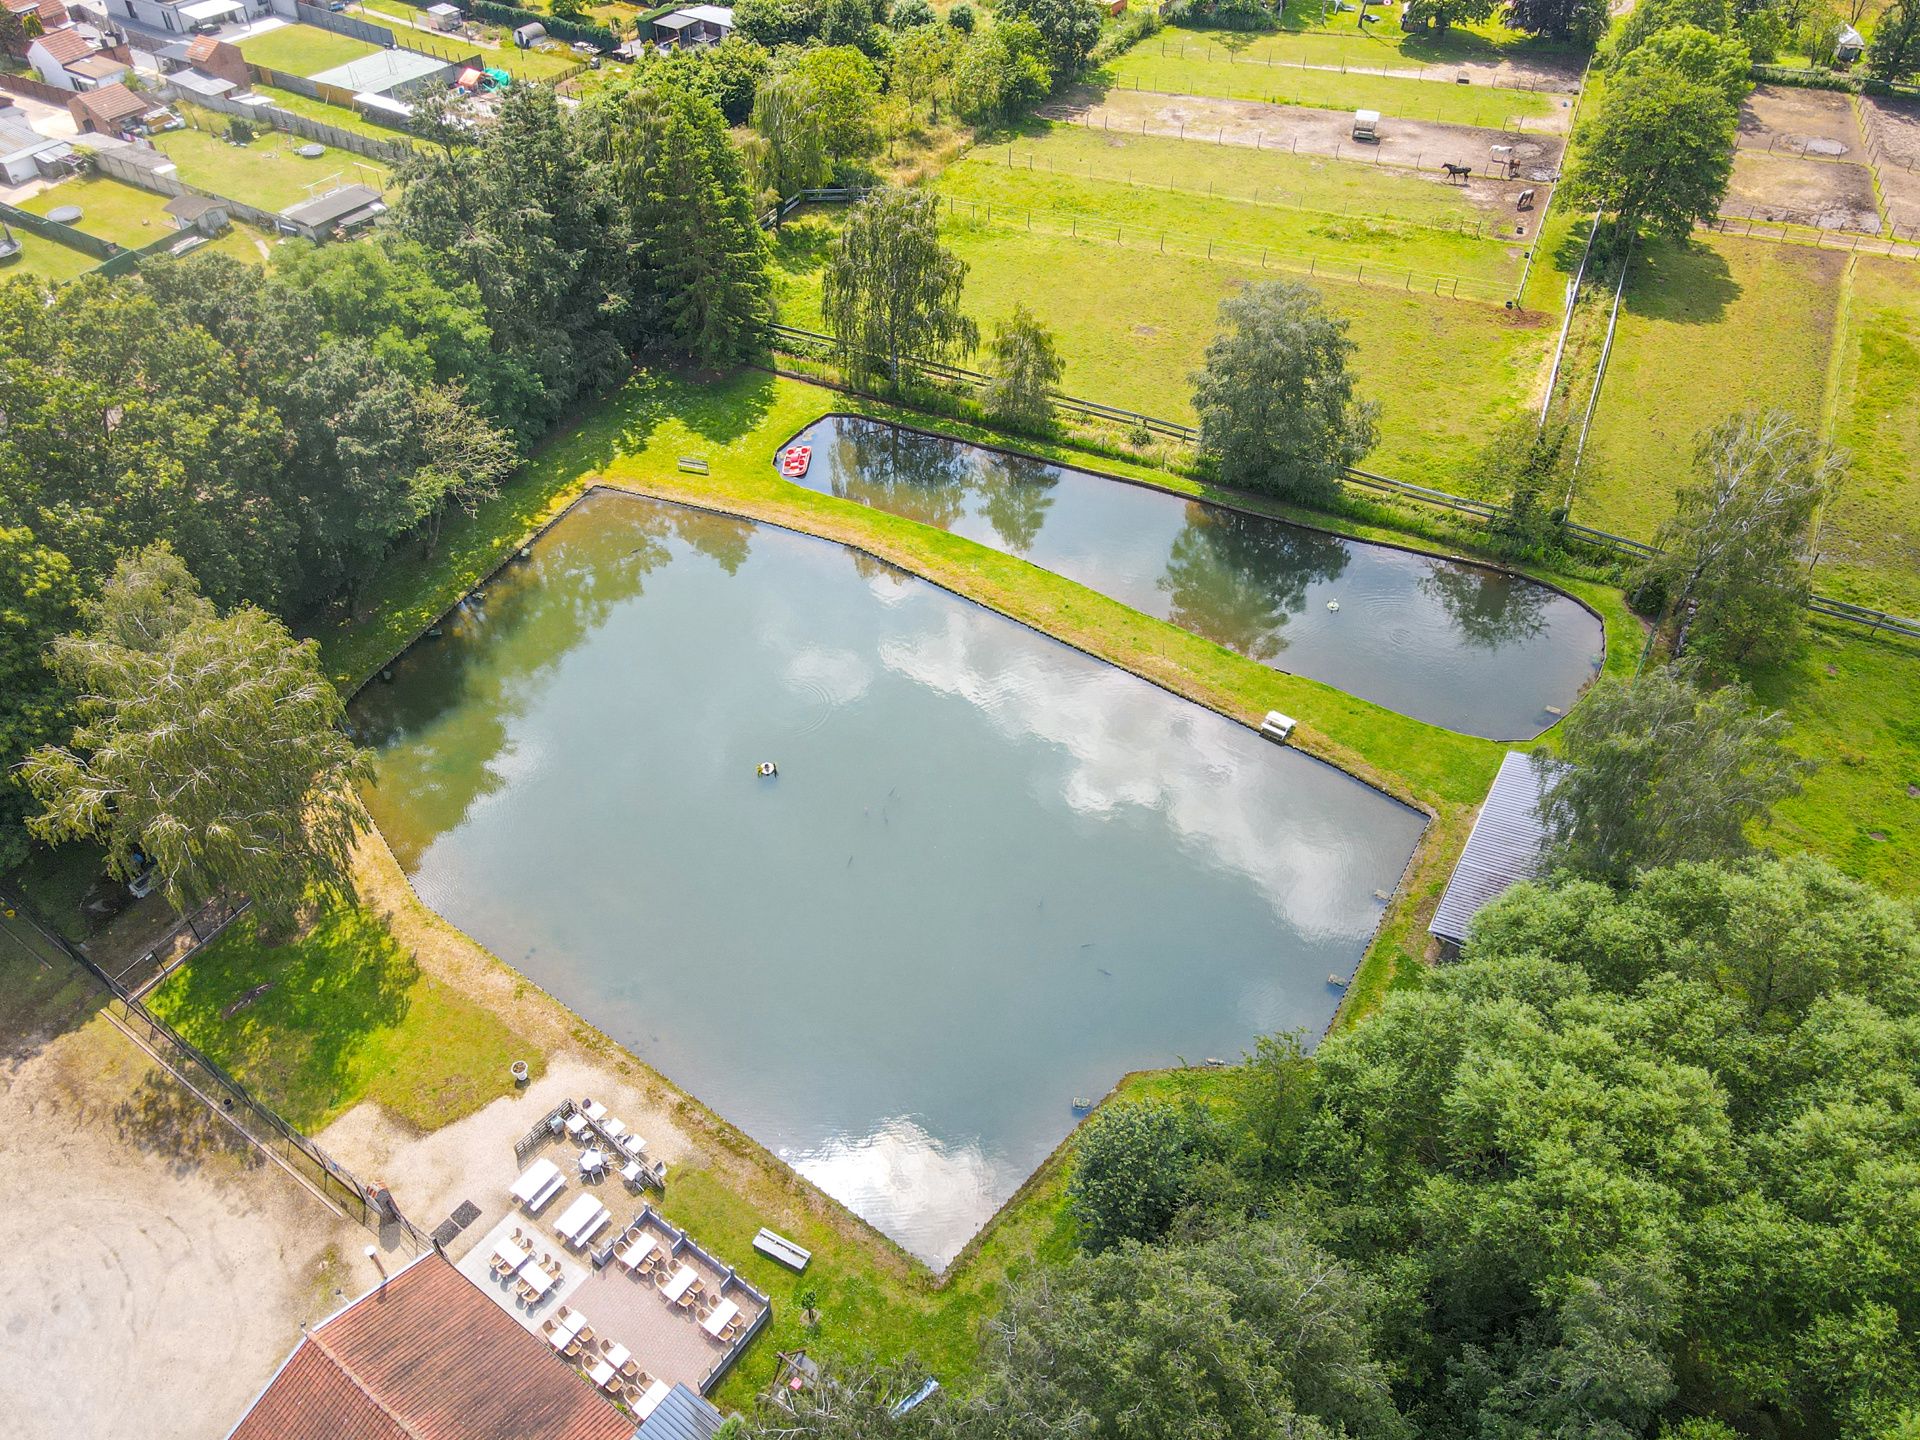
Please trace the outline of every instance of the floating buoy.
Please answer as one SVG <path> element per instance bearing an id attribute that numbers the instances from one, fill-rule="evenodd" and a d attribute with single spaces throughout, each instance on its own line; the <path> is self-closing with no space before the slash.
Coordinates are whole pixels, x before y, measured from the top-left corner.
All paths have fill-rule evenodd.
<path id="1" fill-rule="evenodd" d="M 1338 612 L 1340 608 L 1339 603 L 1334 600 L 1330 600 L 1326 607 L 1329 612 Z"/>
<path id="2" fill-rule="evenodd" d="M 775 762 L 767 761 L 759 764 L 756 772 L 762 777 L 772 777 L 778 774 Z"/>
<path id="3" fill-rule="evenodd" d="M 1077 1114 L 1084 1114 L 1092 1108 L 1095 1102 L 1091 1098 L 1075 1096 L 1071 1103 L 1073 1112 Z"/>
<path id="4" fill-rule="evenodd" d="M 787 448 L 782 454 L 780 462 L 780 470 L 783 475 L 790 478 L 799 478 L 806 474 L 810 466 L 811 446 L 800 445 Z"/>

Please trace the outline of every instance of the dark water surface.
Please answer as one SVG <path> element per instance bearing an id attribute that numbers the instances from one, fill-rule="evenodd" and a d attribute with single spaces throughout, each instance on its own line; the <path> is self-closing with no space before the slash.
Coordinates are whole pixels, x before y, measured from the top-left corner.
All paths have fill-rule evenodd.
<path id="1" fill-rule="evenodd" d="M 1359 542 L 1067 468 L 851 417 L 828 417 L 803 431 L 795 443 L 813 446 L 813 463 L 803 485 L 957 533 L 1040 566 L 1279 669 L 1314 679 L 1407 715 L 1457 731 L 1499 739 L 1531 738 L 1547 728 L 1598 672 L 1604 647 L 1601 623 L 1586 607 L 1550 588 L 1497 570 Z"/>
<path id="2" fill-rule="evenodd" d="M 1072 1098 L 1101 1095 L 1127 1069 L 1240 1053 L 1262 1032 L 1325 1025 L 1338 999 L 1327 975 L 1351 973 L 1418 838 L 1421 817 L 1338 771 L 986 610 L 832 543 L 651 500 L 593 494 L 515 564 L 354 703 L 354 726 L 378 755 L 373 813 L 425 901 L 917 1254 L 944 1265 L 1072 1126 Z"/>

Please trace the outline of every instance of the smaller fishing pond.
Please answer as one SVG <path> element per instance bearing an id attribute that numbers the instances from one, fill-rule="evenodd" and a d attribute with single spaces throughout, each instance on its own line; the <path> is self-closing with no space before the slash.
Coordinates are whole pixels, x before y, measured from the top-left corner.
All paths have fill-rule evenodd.
<path id="1" fill-rule="evenodd" d="M 1605 652 L 1602 625 L 1593 613 L 1559 590 L 1494 569 L 1345 538 L 1085 472 L 854 417 L 830 416 L 805 429 L 792 443 L 812 447 L 811 469 L 796 483 L 949 531 L 1042 567 L 1280 670 L 1314 679 L 1411 717 L 1464 733 L 1505 740 L 1532 738 L 1551 725 L 1597 674 Z"/>

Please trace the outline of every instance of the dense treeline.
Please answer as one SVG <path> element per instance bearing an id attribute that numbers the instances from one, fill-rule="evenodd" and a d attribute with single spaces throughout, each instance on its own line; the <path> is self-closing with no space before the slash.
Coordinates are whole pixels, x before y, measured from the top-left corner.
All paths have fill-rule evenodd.
<path id="1" fill-rule="evenodd" d="M 256 605 L 286 618 L 355 599 L 365 580 L 397 545 L 430 553 L 445 515 L 491 494 L 537 438 L 579 402 L 621 381 L 635 352 L 652 349 L 722 363 L 757 348 L 770 310 L 765 255 L 744 168 L 715 103 L 688 87 L 645 82 L 618 89 L 569 115 L 546 88 L 516 90 L 477 140 L 442 125 L 439 144 L 413 162 L 387 226 L 367 244 L 285 247 L 269 273 L 219 256 L 152 264 L 125 282 L 89 278 L 52 292 L 30 281 L 0 285 L 0 628 L 0 865 L 18 861 L 25 843 L 16 763 L 36 745 L 62 739 L 73 718 L 67 686 L 47 665 L 48 648 L 125 555 L 164 541 L 215 606 Z"/>
<path id="2" fill-rule="evenodd" d="M 904 1416 L 849 1404 L 835 1383 L 794 1416 L 769 1411 L 763 1433 L 826 1436 L 1336 1436 L 1479 1440 L 1537 1437 L 1913 1436 L 1920 1428 L 1920 926 L 1914 913 L 1812 859 L 1694 862 L 1641 872 L 1623 889 L 1569 875 L 1517 889 L 1482 915 L 1465 955 L 1306 1058 L 1291 1041 L 1264 1042 L 1217 1105 L 1140 1102 L 1100 1112 L 1085 1130 L 1071 1187 L 1080 1255 L 1023 1283 L 991 1330 L 983 1381 Z M 897 1396 L 912 1370 L 852 1381 Z"/>

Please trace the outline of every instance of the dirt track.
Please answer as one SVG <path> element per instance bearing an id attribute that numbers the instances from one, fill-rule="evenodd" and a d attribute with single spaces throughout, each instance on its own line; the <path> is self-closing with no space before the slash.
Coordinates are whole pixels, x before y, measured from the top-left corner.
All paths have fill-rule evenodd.
<path id="1" fill-rule="evenodd" d="M 1735 154 L 1732 178 L 1720 212 L 1730 218 L 1745 218 L 1875 234 L 1881 229 L 1870 170 L 1864 165 L 1743 149 Z"/>
<path id="2" fill-rule="evenodd" d="M 1472 167 L 1481 178 L 1487 174 L 1493 145 L 1510 144 L 1518 161 L 1518 178 L 1538 185 L 1556 176 L 1565 142 L 1561 137 L 1533 133 L 1517 135 L 1473 127 L 1393 118 L 1384 119 L 1379 141 L 1370 145 L 1352 140 L 1352 113 L 1267 103 L 1115 90 L 1102 99 L 1088 93 L 1070 94 L 1043 114 L 1130 132 L 1329 156 L 1351 162 L 1434 169 L 1448 162 Z"/>

